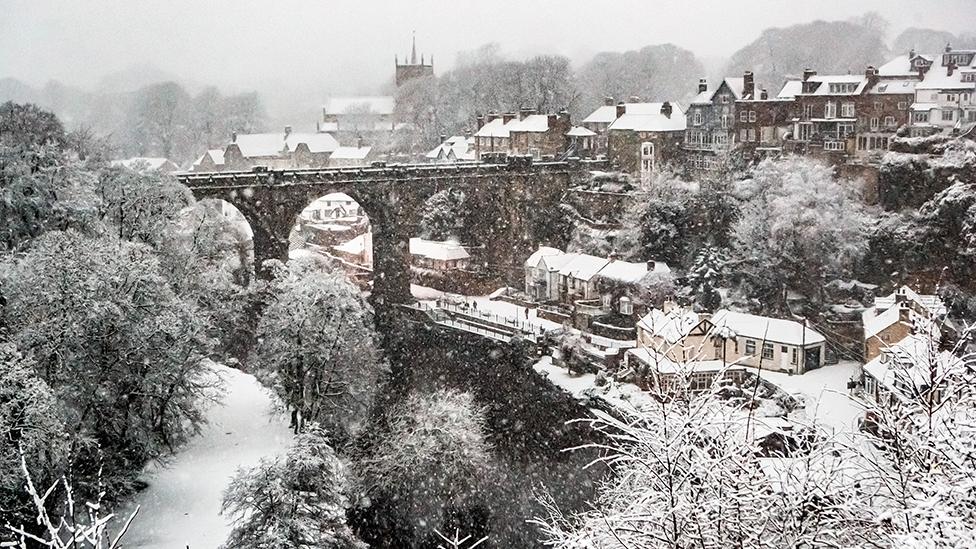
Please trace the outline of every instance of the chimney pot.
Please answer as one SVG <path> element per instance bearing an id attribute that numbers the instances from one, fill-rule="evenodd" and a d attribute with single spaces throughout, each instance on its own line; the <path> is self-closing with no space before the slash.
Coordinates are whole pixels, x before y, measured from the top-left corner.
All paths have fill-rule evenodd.
<path id="1" fill-rule="evenodd" d="M 640 101 L 640 97 L 636 95 L 631 95 L 629 101 L 631 103 L 639 103 Z"/>
<path id="2" fill-rule="evenodd" d="M 663 102 L 660 110 L 661 114 L 665 116 L 666 118 L 670 118 L 673 111 L 670 103 L 666 101 Z"/>
<path id="3" fill-rule="evenodd" d="M 803 81 L 807 81 L 811 78 L 815 76 L 816 76 L 817 72 L 809 68 L 805 68 L 803 72 Z"/>
<path id="4" fill-rule="evenodd" d="M 604 99 L 604 105 L 607 106 L 613 106 L 615 103 L 614 98 L 611 96 L 605 96 Z"/>
<path id="5" fill-rule="evenodd" d="M 625 103 L 621 101 L 617 103 L 616 108 L 616 118 L 619 118 L 624 115 L 626 111 L 626 107 Z"/>
<path id="6" fill-rule="evenodd" d="M 743 75 L 743 88 L 742 93 L 743 97 L 748 98 L 752 97 L 755 91 L 754 76 L 752 71 L 745 71 Z"/>
<path id="7" fill-rule="evenodd" d="M 703 93 L 707 91 L 708 84 L 707 84 L 707 79 L 703 78 L 699 80 L 698 89 L 698 93 Z"/>

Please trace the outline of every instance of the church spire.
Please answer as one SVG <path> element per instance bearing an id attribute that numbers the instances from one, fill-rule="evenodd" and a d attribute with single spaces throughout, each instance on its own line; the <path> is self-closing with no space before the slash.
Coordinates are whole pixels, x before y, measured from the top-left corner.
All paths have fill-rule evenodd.
<path id="1" fill-rule="evenodd" d="M 412 66 L 417 64 L 417 60 L 416 41 L 415 30 L 413 33 L 412 45 L 411 62 Z"/>

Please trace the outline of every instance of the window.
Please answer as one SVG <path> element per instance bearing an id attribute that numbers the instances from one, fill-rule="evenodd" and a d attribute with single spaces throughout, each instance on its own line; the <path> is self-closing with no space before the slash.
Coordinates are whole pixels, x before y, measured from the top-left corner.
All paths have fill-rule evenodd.
<path id="1" fill-rule="evenodd" d="M 748 111 L 748 121 L 751 122 L 756 122 L 757 117 L 756 116 L 756 112 L 754 111 Z"/>
<path id="2" fill-rule="evenodd" d="M 843 124 L 838 124 L 837 128 L 838 138 L 842 138 L 846 137 L 855 133 L 855 125 L 851 123 L 845 123 Z"/>
<path id="3" fill-rule="evenodd" d="M 897 109 L 900 110 L 906 110 L 908 107 L 908 103 L 904 101 L 899 101 L 897 104 Z"/>
<path id="4" fill-rule="evenodd" d="M 729 96 L 725 94 L 719 96 L 720 102 L 720 103 L 724 104 L 728 104 L 729 102 Z"/>
<path id="5" fill-rule="evenodd" d="M 756 141 L 756 130 L 753 128 L 749 128 L 748 131 L 748 139 L 751 143 Z"/>
<path id="6" fill-rule="evenodd" d="M 812 118 L 814 109 L 812 105 L 807 104 L 803 106 L 803 117 L 806 119 Z"/>
<path id="7" fill-rule="evenodd" d="M 846 118 L 851 118 L 855 117 L 855 103 L 843 103 L 841 107 L 842 116 Z"/>
<path id="8" fill-rule="evenodd" d="M 697 126 L 702 124 L 703 122 L 703 115 L 700 109 L 696 109 L 694 113 L 693 124 Z"/>
<path id="9" fill-rule="evenodd" d="M 825 104 L 824 115 L 825 118 L 835 118 L 837 114 L 837 104 L 834 102 L 828 102 Z"/>
<path id="10" fill-rule="evenodd" d="M 787 353 L 788 349 L 786 346 L 781 346 L 781 353 Z"/>
<path id="11" fill-rule="evenodd" d="M 747 122 L 748 120 L 748 112 L 746 111 L 742 111 L 739 118 L 741 123 L 742 122 Z"/>
<path id="12" fill-rule="evenodd" d="M 767 342 L 763 342 L 762 359 L 772 359 L 774 356 L 774 344 Z"/>
<path id="13" fill-rule="evenodd" d="M 725 129 L 730 127 L 731 117 L 728 115 L 722 115 L 721 118 L 721 126 L 724 130 Z"/>
<path id="14" fill-rule="evenodd" d="M 752 340 L 746 340 L 745 351 L 746 355 L 754 356 L 756 352 L 756 341 Z"/>
<path id="15" fill-rule="evenodd" d="M 824 150 L 829 151 L 841 151 L 845 150 L 845 143 L 842 141 L 825 141 L 823 145 Z"/>
<path id="16" fill-rule="evenodd" d="M 813 123 L 805 123 L 799 125 L 799 140 L 806 141 L 810 140 L 813 132 Z"/>
<path id="17" fill-rule="evenodd" d="M 858 82 L 845 82 L 841 83 L 829 83 L 829 90 L 831 94 L 850 93 L 855 92 L 858 86 Z"/>
<path id="18" fill-rule="evenodd" d="M 739 141 L 742 142 L 747 142 L 748 140 L 748 133 L 746 129 L 742 129 L 740 130 Z"/>
<path id="19" fill-rule="evenodd" d="M 877 130 L 879 126 L 879 118 L 877 117 L 874 117 L 870 118 L 870 126 L 872 131 Z"/>
<path id="20" fill-rule="evenodd" d="M 882 103 L 879 101 L 874 101 L 873 105 L 875 110 L 880 110 L 884 107 L 882 107 Z"/>
<path id="21" fill-rule="evenodd" d="M 798 354 L 797 348 L 793 348 L 791 354 L 791 363 L 793 364 L 797 364 Z"/>
<path id="22" fill-rule="evenodd" d="M 895 126 L 895 117 L 893 116 L 885 116 L 884 120 L 884 124 L 886 128 L 891 128 Z"/>
<path id="23" fill-rule="evenodd" d="M 929 113 L 925 111 L 916 111 L 918 112 L 913 112 L 912 117 L 912 121 L 916 123 L 924 123 L 929 121 Z"/>
<path id="24" fill-rule="evenodd" d="M 654 169 L 654 144 L 650 142 L 644 142 L 641 146 L 641 173 L 642 177 L 647 177 Z"/>
<path id="25" fill-rule="evenodd" d="M 955 111 L 952 109 L 943 109 L 941 112 L 941 121 L 950 121 L 954 120 L 954 115 Z"/>
<path id="26" fill-rule="evenodd" d="M 954 102 L 956 99 L 956 98 L 955 94 L 953 94 L 949 93 L 951 94 L 946 94 L 946 101 L 950 102 Z"/>
<path id="27" fill-rule="evenodd" d="M 976 72 L 964 72 L 961 76 L 961 81 L 964 82 L 976 82 Z"/>

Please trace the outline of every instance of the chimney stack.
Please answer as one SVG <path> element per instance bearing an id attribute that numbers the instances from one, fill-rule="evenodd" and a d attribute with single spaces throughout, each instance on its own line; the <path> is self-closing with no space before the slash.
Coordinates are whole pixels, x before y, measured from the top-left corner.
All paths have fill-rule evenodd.
<path id="1" fill-rule="evenodd" d="M 284 135 L 286 139 L 292 132 L 292 126 L 287 124 L 284 128 Z"/>
<path id="2" fill-rule="evenodd" d="M 660 109 L 661 114 L 665 116 L 666 118 L 670 118 L 673 111 L 670 102 L 664 101 Z"/>
<path id="3" fill-rule="evenodd" d="M 514 112 L 508 112 L 506 113 L 502 113 L 501 116 L 503 123 L 507 124 L 509 122 L 517 117 L 516 113 Z"/>
<path id="4" fill-rule="evenodd" d="M 232 131 L 232 142 L 235 144 L 238 136 L 238 133 L 235 129 L 235 131 Z"/>
<path id="5" fill-rule="evenodd" d="M 604 105 L 607 106 L 613 106 L 615 103 L 615 99 L 611 96 L 605 96 L 604 99 Z"/>
<path id="6" fill-rule="evenodd" d="M 912 59 L 916 56 L 916 52 L 914 48 L 915 47 L 911 48 L 908 55 L 910 61 Z"/>
<path id="7" fill-rule="evenodd" d="M 519 111 L 519 120 L 523 120 L 528 116 L 536 114 L 536 110 L 532 108 L 520 108 Z"/>
<path id="8" fill-rule="evenodd" d="M 639 96 L 635 95 L 631 95 L 629 101 L 631 103 L 640 103 L 641 100 Z"/>
<path id="9" fill-rule="evenodd" d="M 619 118 L 624 115 L 626 111 L 626 107 L 625 103 L 621 101 L 617 103 L 616 108 L 616 118 Z"/>
<path id="10" fill-rule="evenodd" d="M 699 93 L 703 93 L 707 91 L 707 86 L 708 88 L 707 80 L 704 78 L 699 79 L 698 90 Z"/>
<path id="11" fill-rule="evenodd" d="M 446 142 L 447 138 L 446 134 L 442 134 L 444 133 L 440 134 L 440 143 L 442 144 Z"/>
<path id="12" fill-rule="evenodd" d="M 484 125 L 486 121 L 484 115 L 480 113 L 476 115 L 476 126 L 477 130 L 480 130 Z"/>
<path id="13" fill-rule="evenodd" d="M 811 78 L 815 76 L 816 76 L 817 72 L 809 68 L 805 68 L 803 72 L 803 81 L 807 81 Z"/>
<path id="14" fill-rule="evenodd" d="M 750 98 L 754 96 L 755 91 L 754 76 L 752 71 L 745 71 L 743 75 L 743 87 L 742 94 L 744 98 Z"/>
<path id="15" fill-rule="evenodd" d="M 956 63 L 950 61 L 947 65 L 946 67 L 947 71 L 947 76 L 952 76 L 954 72 L 955 69 L 957 68 Z"/>
<path id="16" fill-rule="evenodd" d="M 945 53 L 950 53 L 952 50 L 951 42 L 950 44 L 948 41 L 945 47 Z"/>
<path id="17" fill-rule="evenodd" d="M 760 99 L 763 100 L 767 100 L 768 98 L 768 93 L 766 89 L 764 88 L 762 88 L 760 94 Z"/>

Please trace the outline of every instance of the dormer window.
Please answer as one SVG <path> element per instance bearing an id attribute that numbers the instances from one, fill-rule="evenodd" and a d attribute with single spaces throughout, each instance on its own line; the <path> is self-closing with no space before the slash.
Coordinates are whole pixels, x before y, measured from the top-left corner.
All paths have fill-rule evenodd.
<path id="1" fill-rule="evenodd" d="M 961 81 L 964 82 L 976 82 L 976 72 L 965 72 L 961 73 Z"/>
<path id="2" fill-rule="evenodd" d="M 703 115 L 700 109 L 696 109 L 694 112 L 693 117 L 693 124 L 697 126 L 701 125 L 703 122 Z"/>
<path id="3" fill-rule="evenodd" d="M 844 82 L 840 83 L 829 83 L 829 92 L 832 94 L 842 94 L 853 93 L 857 90 L 858 83 L 853 83 Z"/>

